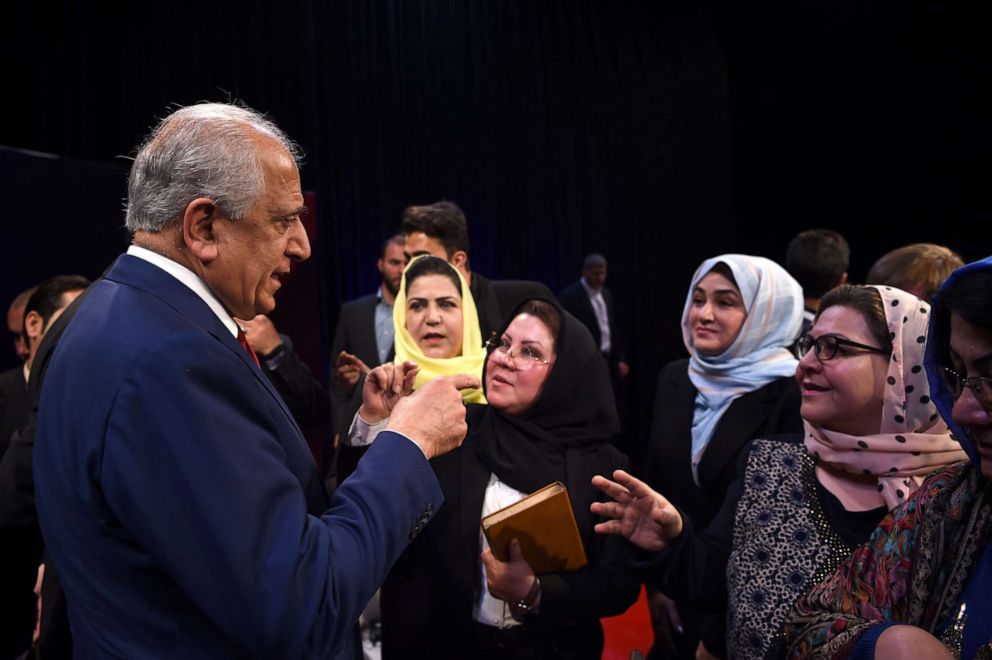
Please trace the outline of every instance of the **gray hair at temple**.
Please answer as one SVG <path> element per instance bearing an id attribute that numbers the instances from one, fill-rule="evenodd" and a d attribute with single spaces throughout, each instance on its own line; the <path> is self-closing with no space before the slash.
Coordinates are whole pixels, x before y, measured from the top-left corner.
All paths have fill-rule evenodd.
<path id="1" fill-rule="evenodd" d="M 301 156 L 299 148 L 271 121 L 250 108 L 230 104 L 204 103 L 179 109 L 168 116 L 154 129 L 139 149 L 129 175 L 125 225 L 132 233 L 139 230 L 157 233 L 181 219 L 189 202 L 200 197 L 212 199 L 226 217 L 236 220 L 243 218 L 265 190 L 264 172 L 258 157 L 255 141 L 260 135 L 274 139 L 284 146 L 298 164 Z"/>

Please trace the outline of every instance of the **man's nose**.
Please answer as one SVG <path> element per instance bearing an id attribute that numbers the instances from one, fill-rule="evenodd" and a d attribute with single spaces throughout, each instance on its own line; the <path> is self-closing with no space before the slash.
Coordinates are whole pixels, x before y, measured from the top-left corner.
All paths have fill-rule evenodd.
<path id="1" fill-rule="evenodd" d="M 307 233 L 302 221 L 297 221 L 290 230 L 291 234 L 287 246 L 286 255 L 295 261 L 302 262 L 309 258 L 311 254 L 311 247 Z"/>

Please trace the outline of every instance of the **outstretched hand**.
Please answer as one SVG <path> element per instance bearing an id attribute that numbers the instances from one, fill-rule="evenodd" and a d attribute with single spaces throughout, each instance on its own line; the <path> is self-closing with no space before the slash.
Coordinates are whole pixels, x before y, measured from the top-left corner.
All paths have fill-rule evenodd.
<path id="1" fill-rule="evenodd" d="M 361 375 L 370 373 L 371 369 L 361 359 L 354 355 L 342 350 L 336 358 L 336 364 L 335 379 L 348 396 L 351 396 Z"/>
<path id="2" fill-rule="evenodd" d="M 407 361 L 400 364 L 386 363 L 369 371 L 363 389 L 363 403 L 358 414 L 368 423 L 375 423 L 390 417 L 392 411 L 398 401 L 412 392 L 415 378 L 420 368 L 413 362 Z"/>
<path id="3" fill-rule="evenodd" d="M 619 534 L 638 547 L 650 551 L 660 551 L 681 534 L 683 525 L 681 515 L 671 503 L 644 483 L 623 470 L 616 470 L 613 474 L 615 482 L 598 475 L 593 477 L 592 484 L 611 498 L 612 502 L 594 502 L 591 506 L 592 513 L 610 519 L 595 525 L 595 531 L 604 534 Z"/>

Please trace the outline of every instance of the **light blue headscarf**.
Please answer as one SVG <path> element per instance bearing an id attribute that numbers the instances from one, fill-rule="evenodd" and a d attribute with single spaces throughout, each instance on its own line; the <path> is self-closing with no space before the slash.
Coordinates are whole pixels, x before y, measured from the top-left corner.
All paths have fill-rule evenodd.
<path id="1" fill-rule="evenodd" d="M 735 399 L 782 377 L 794 376 L 798 362 L 788 348 L 796 339 L 801 329 L 804 304 L 802 289 L 796 280 L 777 264 L 767 258 L 737 254 L 726 254 L 703 261 L 693 276 L 682 317 L 683 340 L 690 355 L 688 375 L 697 392 L 692 427 L 692 473 L 698 485 L 698 465 L 720 419 Z M 699 281 L 721 262 L 729 267 L 740 291 L 747 316 L 738 336 L 722 354 L 706 357 L 698 353 L 693 345 L 689 323 L 693 292 Z"/>

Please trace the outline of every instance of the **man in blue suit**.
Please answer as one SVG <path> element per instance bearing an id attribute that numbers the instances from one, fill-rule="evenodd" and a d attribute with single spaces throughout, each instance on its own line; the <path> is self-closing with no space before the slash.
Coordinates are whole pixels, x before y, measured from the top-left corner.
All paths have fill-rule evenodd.
<path id="1" fill-rule="evenodd" d="M 304 206 L 293 145 L 274 124 L 248 109 L 218 104 L 204 104 L 179 110 L 162 121 L 138 153 L 130 173 L 127 221 L 134 242 L 83 300 L 52 357 L 41 394 L 35 450 L 37 507 L 44 536 L 65 588 L 77 657 L 205 658 L 356 657 L 356 620 L 396 558 L 442 503 L 441 491 L 427 460 L 459 445 L 467 429 L 458 388 L 479 386 L 468 376 L 436 381 L 396 404 L 387 437 L 381 437 L 330 503 L 306 445 L 290 413 L 261 370 L 233 317 L 248 318 L 273 311 L 275 293 L 294 262 L 308 258 L 311 249 L 299 216 Z"/>

